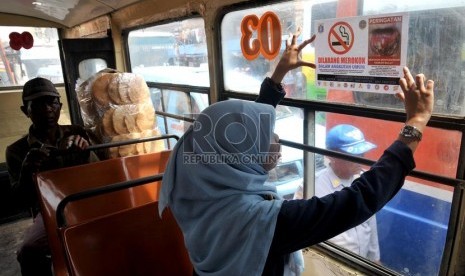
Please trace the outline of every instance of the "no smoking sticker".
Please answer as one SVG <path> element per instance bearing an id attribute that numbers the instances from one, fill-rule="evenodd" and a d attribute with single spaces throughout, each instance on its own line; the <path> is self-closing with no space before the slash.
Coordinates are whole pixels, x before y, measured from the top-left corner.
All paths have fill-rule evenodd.
<path id="1" fill-rule="evenodd" d="M 316 20 L 317 32 L 317 37 L 315 41 L 315 53 L 316 69 L 315 80 L 318 87 L 351 91 L 355 89 L 358 91 L 380 93 L 394 93 L 399 91 L 398 81 L 403 74 L 403 67 L 406 63 L 407 57 L 408 34 L 409 20 L 408 13 L 394 13 L 392 14 L 375 15 L 341 18 Z"/>
<path id="2" fill-rule="evenodd" d="M 347 53 L 352 47 L 354 43 L 354 32 L 351 26 L 347 23 L 342 21 L 334 24 L 331 28 L 328 34 L 328 43 L 331 50 L 333 53 L 340 55 Z"/>

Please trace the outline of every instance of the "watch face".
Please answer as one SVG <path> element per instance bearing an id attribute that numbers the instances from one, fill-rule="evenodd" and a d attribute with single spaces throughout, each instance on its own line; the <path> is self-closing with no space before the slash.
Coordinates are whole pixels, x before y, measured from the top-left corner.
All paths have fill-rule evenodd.
<path id="1" fill-rule="evenodd" d="M 405 126 L 403 130 L 403 133 L 407 135 L 412 135 L 413 133 L 413 128 L 409 126 Z"/>
<path id="2" fill-rule="evenodd" d="M 414 127 L 412 126 L 406 125 L 402 128 L 401 133 L 401 135 L 407 138 L 415 138 L 419 140 L 421 140 L 422 136 L 422 133 Z"/>

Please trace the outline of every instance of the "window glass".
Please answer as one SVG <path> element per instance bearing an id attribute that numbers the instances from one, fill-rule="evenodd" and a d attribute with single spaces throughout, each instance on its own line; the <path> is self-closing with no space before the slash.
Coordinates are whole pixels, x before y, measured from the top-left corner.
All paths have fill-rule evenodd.
<path id="1" fill-rule="evenodd" d="M 424 180 L 409 177 L 400 191 L 383 209 L 376 214 L 379 241 L 381 252 L 381 263 L 386 266 L 405 275 L 438 275 L 445 245 L 452 200 L 452 193 L 449 187 L 436 183 L 428 183 L 424 184 Z"/>
<path id="2" fill-rule="evenodd" d="M 399 68 L 405 65 L 409 67 L 413 74 L 422 73 L 435 81 L 435 113 L 451 116 L 465 116 L 465 36 L 464 27 L 465 5 L 462 0 L 444 1 L 437 0 L 427 1 L 346 1 L 292 1 L 255 8 L 236 11 L 226 14 L 221 24 L 221 44 L 224 90 L 258 94 L 263 78 L 270 75 L 285 47 L 282 41 L 278 56 L 271 58 L 263 54 L 263 48 L 273 44 L 274 35 L 260 36 L 261 27 L 271 32 L 274 25 L 268 20 L 266 28 L 255 22 L 257 29 L 242 27 L 243 19 L 249 16 L 261 19 L 268 12 L 274 12 L 278 17 L 282 31 L 280 35 L 283 41 L 299 26 L 304 29 L 300 41 L 317 33 L 317 41 L 328 46 L 347 43 L 341 40 L 332 45 L 327 36 L 319 37 L 321 22 L 337 22 L 346 17 L 381 18 L 398 12 L 409 19 L 403 21 L 402 36 L 409 39 L 402 41 L 402 52 L 405 56 Z M 374 261 L 403 275 L 438 275 L 441 263 L 451 211 L 453 187 L 408 176 L 400 192 L 374 217 L 346 235 L 356 238 L 371 228 L 376 230 L 376 240 L 364 239 L 365 249 L 354 246 L 351 241 L 344 243 L 343 237 L 336 237 L 332 242 L 350 250 L 361 256 Z M 388 92 L 365 92 L 357 86 L 325 87 L 317 81 L 317 69 L 299 68 L 290 72 L 283 81 L 287 93 L 286 97 L 335 103 L 404 111 L 403 104 L 394 95 L 395 90 Z M 317 147 L 326 147 L 327 131 L 336 125 L 347 124 L 360 129 L 366 141 L 371 142 L 375 147 L 363 155 L 368 159 L 377 160 L 396 138 L 403 123 L 333 113 L 317 112 L 315 116 L 315 143 Z M 428 127 L 415 154 L 416 169 L 437 175 L 454 178 L 458 175 L 460 144 L 463 139 L 461 131 L 450 130 Z M 282 146 L 282 159 L 277 168 L 270 171 L 267 185 L 274 185 L 281 196 L 291 198 L 299 193 L 304 174 L 297 169 L 302 163 L 302 151 L 297 150 L 295 155 L 289 153 L 290 149 Z M 291 112 L 290 122 L 284 122 L 287 109 L 277 106 L 276 131 L 281 139 L 303 142 L 303 120 L 298 112 Z M 321 191 L 322 174 L 333 169 L 331 158 L 315 154 L 315 183 L 308 183 L 307 191 Z M 370 168 L 346 161 L 344 166 L 359 171 L 348 178 L 341 178 L 329 184 L 329 188 L 348 186 L 359 175 Z M 386 37 L 396 45 L 398 37 L 386 28 L 366 39 L 366 56 L 373 45 Z M 303 49 L 302 58 L 307 61 L 318 63 L 318 51 L 313 44 Z M 252 41 L 258 41 L 262 51 L 255 57 L 250 53 L 241 49 L 241 40 L 243 47 L 253 49 Z M 363 20 L 358 20 L 354 28 L 364 29 Z M 376 65 L 375 69 L 385 70 L 394 68 L 384 65 Z M 377 250 L 364 250 L 376 244 Z M 244 31 L 251 34 L 250 39 L 244 36 Z M 348 56 L 347 52 L 340 55 L 341 59 Z M 250 41 L 244 46 L 244 37 Z"/>
<path id="3" fill-rule="evenodd" d="M 298 188 L 302 183 L 303 179 L 303 175 L 302 152 L 299 158 L 292 160 L 284 161 L 280 161 L 277 166 L 277 167 L 270 171 L 268 179 L 265 184 L 275 186 L 278 194 L 283 198 L 288 199 L 292 199 L 294 196 L 294 194 Z M 291 148 L 283 146 L 282 151 L 284 152 Z"/>
<path id="4" fill-rule="evenodd" d="M 63 76 L 58 46 L 58 34 L 56 29 L 52 28 L 12 27 L 0 26 L 0 87 L 5 86 L 18 86 L 22 85 L 28 80 L 37 77 L 42 77 L 50 80 L 55 83 L 63 83 Z M 33 42 L 31 48 L 30 40 L 21 37 L 32 36 Z"/>
<path id="5" fill-rule="evenodd" d="M 140 74 L 144 77 L 146 81 L 208 87 L 209 85 L 208 61 L 204 22 L 202 18 L 194 18 L 161 25 L 159 25 L 129 32 L 128 41 L 129 55 L 132 72 Z"/>
<path id="6" fill-rule="evenodd" d="M 285 146 L 281 146 L 281 158 L 276 168 L 270 171 L 267 184 L 275 186 L 279 195 L 288 199 L 292 198 L 297 188 L 303 182 L 303 152 L 300 150 Z M 276 108 L 276 119 L 274 132 L 279 135 L 280 139 L 301 143 L 303 142 L 303 123 L 302 110 L 298 108 L 288 107 L 289 106 L 278 105 Z"/>
<path id="7" fill-rule="evenodd" d="M 63 77 L 60 60 L 58 45 L 58 34 L 56 29 L 52 28 L 38 28 L 26 27 L 0 26 L 0 87 L 6 87 L 17 86 L 14 91 L 10 91 L 0 92 L 0 109 L 3 113 L 0 117 L 0 163 L 5 162 L 5 153 L 6 147 L 28 133 L 31 122 L 21 111 L 19 107 L 23 104 L 21 99 L 22 85 L 30 79 L 37 77 L 47 78 L 56 84 L 63 83 Z M 59 124 L 70 124 L 70 117 L 67 103 L 65 90 L 63 86 L 57 86 L 57 89 L 61 96 L 61 101 L 63 104 L 60 115 Z M 23 35 L 28 36 L 29 33 L 32 37 L 34 41 L 32 45 L 28 44 L 28 39 L 18 41 L 18 37 Z"/>
<path id="8" fill-rule="evenodd" d="M 424 132 L 423 138 L 420 145 L 415 153 L 416 169 L 423 171 L 448 177 L 455 178 L 457 171 L 457 167 L 459 156 L 460 142 L 462 138 L 462 134 L 458 131 L 447 130 L 431 127 L 427 127 Z M 367 153 L 366 157 L 373 160 L 377 160 L 382 154 L 386 148 L 390 146 L 398 134 L 403 125 L 403 123 L 347 115 L 330 113 L 318 112 L 319 116 L 326 119 L 324 125 L 327 131 L 334 126 L 340 124 L 348 124 L 356 127 L 362 131 L 366 140 L 371 141 L 376 144 L 376 148 Z"/>
<path id="9" fill-rule="evenodd" d="M 331 243 L 398 272 L 403 275 L 438 275 L 445 245 L 453 194 L 449 187 L 436 183 L 426 183 L 422 179 L 408 177 L 400 191 L 383 208 L 367 221 L 328 240 Z M 315 196 L 321 197 L 344 188 L 359 174 L 355 175 L 348 180 L 336 178 L 335 172 L 341 173 L 340 167 L 343 161 L 346 169 L 361 168 L 361 171 L 366 171 L 368 167 L 349 162 L 326 157 L 331 165 L 315 174 Z"/>
<path id="10" fill-rule="evenodd" d="M 463 30 L 465 26 L 463 19 L 465 15 L 465 3 L 461 1 L 408 1 L 408 2 L 396 0 L 388 3 L 380 1 L 364 1 L 363 14 L 391 13 L 408 11 L 410 19 L 409 26 L 408 57 L 407 64 L 414 73 L 421 72 L 435 81 L 435 113 L 465 115 L 465 34 Z M 393 104 L 391 99 L 387 99 L 386 95 L 370 95 L 358 94 L 356 100 L 361 103 L 378 106 L 397 107 L 402 107 L 397 100 Z"/>
<path id="11" fill-rule="evenodd" d="M 437 275 L 440 265 L 445 244 L 448 222 L 450 216 L 453 188 L 442 184 L 408 176 L 400 192 L 375 216 L 375 221 L 369 220 L 358 227 L 342 233 L 329 241 L 333 243 L 371 260 L 376 261 L 402 274 L 413 275 Z M 315 131 L 316 147 L 326 148 L 327 144 L 337 144 L 334 136 L 326 134 L 333 128 L 343 125 L 354 127 L 361 131 L 362 135 L 357 135 L 359 142 L 352 142 L 350 146 L 361 144 L 370 143 L 375 146 L 361 155 L 367 159 L 377 160 L 396 137 L 403 124 L 380 120 L 340 114 L 319 112 L 316 114 L 317 122 Z M 423 139 L 415 154 L 416 169 L 449 177 L 455 177 L 457 168 L 459 145 L 461 138 L 460 132 L 439 129 L 428 127 L 425 131 Z M 369 167 L 344 160 L 326 156 L 322 159 L 322 166 L 318 166 L 316 159 L 315 180 L 315 195 L 320 197 L 348 186 Z M 376 229 L 377 233 L 378 244 L 366 237 L 374 238 L 369 229 Z M 303 198 L 302 187 L 297 187 L 296 198 Z M 376 250 L 372 251 L 366 249 L 375 246 Z M 360 247 L 363 240 L 365 247 Z M 368 233 L 362 237 L 360 233 Z M 354 129 L 345 127 L 349 131 Z"/>
<path id="12" fill-rule="evenodd" d="M 272 72 L 283 50 L 289 33 L 295 31 L 297 26 L 301 26 L 303 30 L 300 41 L 311 36 L 311 34 L 317 34 L 316 42 L 320 42 L 329 50 L 328 38 L 322 36 L 326 27 L 320 28 L 322 20 L 331 20 L 335 22 L 342 17 L 381 16 L 400 12 L 404 12 L 409 18 L 405 24 L 409 39 L 400 45 L 407 55 L 398 68 L 406 64 L 414 74 L 422 72 L 429 78 L 435 80 L 435 113 L 461 116 L 465 115 L 465 34 L 464 29 L 465 3 L 459 0 L 449 1 L 432 0 L 427 3 L 419 1 L 374 1 L 328 1 L 294 1 L 228 13 L 222 22 L 221 29 L 224 86 L 225 90 L 252 93 L 258 93 L 261 81 Z M 317 100 L 403 110 L 402 103 L 393 96 L 394 91 L 361 92 L 359 85 L 353 77 L 359 73 L 354 71 L 334 72 L 350 79 L 348 83 L 331 86 L 329 81 L 325 83 L 322 79 L 318 82 L 315 70 L 307 68 L 299 68 L 288 73 L 283 81 L 288 97 L 311 100 Z M 246 59 L 241 49 L 241 38 L 245 37 L 241 29 L 241 24 L 244 17 L 254 15 L 261 18 L 266 12 L 273 12 L 278 16 L 282 31 L 282 41 L 279 55 L 270 60 L 266 59 L 261 52 L 257 57 L 251 60 Z M 303 59 L 314 63 L 316 53 L 313 45 L 308 45 L 302 52 Z M 258 40 L 258 30 L 251 30 L 250 41 Z M 366 29 L 363 24 L 354 24 L 353 28 L 361 33 Z M 339 53 L 341 58 L 350 56 L 350 52 Z M 384 70 L 391 67 L 373 66 L 374 69 Z M 400 75 L 392 78 L 395 85 Z M 267 44 L 274 37 L 268 36 Z M 391 36 L 396 32 L 390 32 Z"/>
<path id="13" fill-rule="evenodd" d="M 409 176 L 398 194 L 372 219 L 362 224 L 359 228 L 350 230 L 329 241 L 361 256 L 379 263 L 402 274 L 415 275 L 438 275 L 442 256 L 444 250 L 454 188 L 442 184 Z M 329 130 L 341 124 L 350 125 L 359 129 L 363 135 L 359 140 L 371 143 L 375 147 L 363 154 L 365 158 L 377 160 L 383 152 L 396 138 L 402 123 L 324 112 L 315 113 L 316 122 L 314 132 L 316 147 L 324 148 L 331 137 L 326 135 Z M 415 154 L 417 170 L 443 175 L 454 178 L 457 170 L 459 144 L 462 136 L 459 132 L 428 127 L 425 131 L 425 136 Z M 336 186 L 342 188 L 351 184 L 353 180 L 370 167 L 343 160 L 335 161 L 333 158 L 315 154 L 315 183 L 307 183 L 307 189 L 315 190 L 315 195 L 321 196 L 334 191 Z M 275 186 L 279 195 L 287 199 L 303 198 L 303 176 L 306 169 L 303 165 L 303 151 L 283 146 L 281 159 L 276 168 L 269 173 L 267 184 Z M 276 112 L 276 126 L 275 131 L 282 139 L 299 142 L 303 142 L 303 121 L 300 114 L 301 109 L 278 106 Z M 329 170 L 350 173 L 350 177 L 331 178 L 332 182 L 324 186 L 324 176 Z M 373 251 L 358 248 L 350 239 L 354 237 L 366 243 L 365 249 L 371 245 L 377 248 Z M 377 241 L 371 239 L 372 235 L 367 232 L 370 228 L 375 228 Z"/>
<path id="14" fill-rule="evenodd" d="M 149 88 L 152 102 L 156 111 L 164 111 L 163 109 L 162 96 L 161 89 L 155 88 Z"/>
<path id="15" fill-rule="evenodd" d="M 78 66 L 79 74 L 79 78 L 82 80 L 86 80 L 98 72 L 108 67 L 106 61 L 100 58 L 97 58 L 93 59 L 89 59 L 81 61 Z"/>
<path id="16" fill-rule="evenodd" d="M 191 109 L 193 114 L 197 114 L 203 111 L 209 104 L 208 96 L 207 94 L 191 92 L 190 94 L 191 100 Z"/>
<path id="17" fill-rule="evenodd" d="M 184 92 L 172 90 L 162 90 L 163 104 L 164 113 L 165 112 L 179 116 L 191 118 L 192 114 L 192 111 L 189 94 Z M 166 134 L 173 134 L 181 137 L 187 129 L 191 124 L 191 123 L 178 118 L 166 117 Z M 174 144 L 172 140 L 170 143 L 172 147 Z"/>
<path id="18" fill-rule="evenodd" d="M 301 143 L 303 142 L 303 113 L 302 109 L 298 108 L 281 105 L 276 106 L 276 116 L 275 127 L 274 132 L 278 134 L 280 138 L 291 141 Z"/>
<path id="19" fill-rule="evenodd" d="M 312 4 L 320 1 L 300 1 L 298 2 L 290 2 L 228 13 L 224 18 L 221 25 L 222 39 L 222 49 L 224 80 L 225 89 L 235 91 L 253 93 L 258 93 L 262 81 L 266 76 L 270 76 L 276 65 L 282 52 L 285 48 L 285 43 L 291 32 L 295 32 L 298 26 L 309 27 L 309 23 L 304 25 L 304 21 L 307 21 L 303 15 L 307 13 Z M 259 18 L 267 11 L 273 12 L 278 16 L 282 30 L 281 44 L 276 47 L 280 48 L 279 53 L 274 59 L 270 60 L 265 59 L 262 55 L 258 55 L 254 60 L 247 60 L 242 53 L 241 48 L 241 36 L 242 38 L 241 23 L 243 18 L 248 15 L 255 15 Z M 305 98 L 306 88 L 308 76 L 303 73 L 307 69 L 296 69 L 287 74 L 283 82 L 287 92 L 287 97 Z M 304 35 L 298 38 L 300 42 L 303 37 L 308 37 L 310 30 L 304 30 Z M 257 39 L 257 32 L 253 32 L 252 39 Z"/>
<path id="20" fill-rule="evenodd" d="M 191 107 L 189 96 L 188 94 L 183 92 L 172 90 L 163 90 L 163 101 L 165 112 L 167 112 L 173 114 L 184 116 L 188 116 L 192 113 L 191 110 L 190 105 Z"/>
<path id="21" fill-rule="evenodd" d="M 157 126 L 161 133 L 162 135 L 167 134 L 166 129 L 166 117 L 159 114 L 156 113 L 160 111 L 164 112 L 162 100 L 162 96 L 161 89 L 153 88 L 149 88 L 151 98 L 155 111 L 156 115 L 155 113 L 157 124 Z M 169 148 L 166 140 L 165 143 L 165 148 Z"/>

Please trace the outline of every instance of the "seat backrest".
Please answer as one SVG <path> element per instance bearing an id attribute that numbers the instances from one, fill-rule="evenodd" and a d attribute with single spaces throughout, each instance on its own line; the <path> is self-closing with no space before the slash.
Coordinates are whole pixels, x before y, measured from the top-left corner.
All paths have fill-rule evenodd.
<path id="1" fill-rule="evenodd" d="M 55 276 L 66 275 L 66 267 L 63 248 L 57 232 L 56 209 L 60 201 L 67 196 L 90 189 L 160 173 L 164 172 L 171 151 L 162 151 L 148 154 L 111 159 L 93 163 L 39 173 L 36 177 L 36 183 L 39 195 L 42 213 L 51 250 Z M 72 202 L 65 207 L 65 217 L 69 225 L 79 223 L 94 218 L 145 204 L 157 200 L 160 186 L 160 182 L 155 182 L 144 185 L 94 197 Z"/>
<path id="2" fill-rule="evenodd" d="M 193 270 L 184 244 L 183 235 L 169 209 L 164 212 L 162 220 L 158 215 L 158 202 L 153 202 L 142 206 L 125 210 L 68 227 L 60 230 L 63 240 L 68 259 L 69 269 L 72 275 L 98 276 L 105 275 L 119 276 L 136 275 L 192 275 Z"/>

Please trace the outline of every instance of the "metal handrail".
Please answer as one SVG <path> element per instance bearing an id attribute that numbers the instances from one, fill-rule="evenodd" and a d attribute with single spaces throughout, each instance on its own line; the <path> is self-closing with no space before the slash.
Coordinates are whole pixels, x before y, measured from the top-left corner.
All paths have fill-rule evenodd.
<path id="1" fill-rule="evenodd" d="M 94 188 L 73 194 L 67 196 L 62 199 L 57 206 L 56 215 L 57 226 L 60 228 L 67 226 L 67 224 L 64 213 L 64 210 L 67 204 L 71 202 L 112 192 L 119 191 L 125 189 L 143 185 L 148 183 L 162 180 L 163 177 L 163 173 L 145 177 L 143 177 L 138 179 L 120 182 L 108 185 L 101 187 Z"/>
<path id="2" fill-rule="evenodd" d="M 123 141 L 105 143 L 92 145 L 81 151 L 80 152 L 92 151 L 104 149 L 114 147 L 126 145 L 139 143 L 160 140 L 165 139 L 169 139 L 173 138 L 174 139 L 179 140 L 179 136 L 172 134 L 168 135 L 164 135 L 156 136 L 145 138 L 131 139 Z M 51 151 L 51 154 L 58 155 L 64 155 L 74 153 L 75 153 L 75 151 L 65 150 L 58 149 L 60 150 L 55 150 Z"/>
<path id="3" fill-rule="evenodd" d="M 308 152 L 310 152 L 338 158 L 342 158 L 346 160 L 355 162 L 366 165 L 371 166 L 376 163 L 376 161 L 339 152 L 320 148 L 286 140 L 279 139 L 279 141 L 282 145 L 302 150 Z M 446 185 L 454 187 L 460 185 L 465 185 L 465 180 L 447 177 L 433 174 L 422 171 L 417 170 L 413 170 L 409 175 L 415 177 L 426 180 L 437 182 Z"/>

